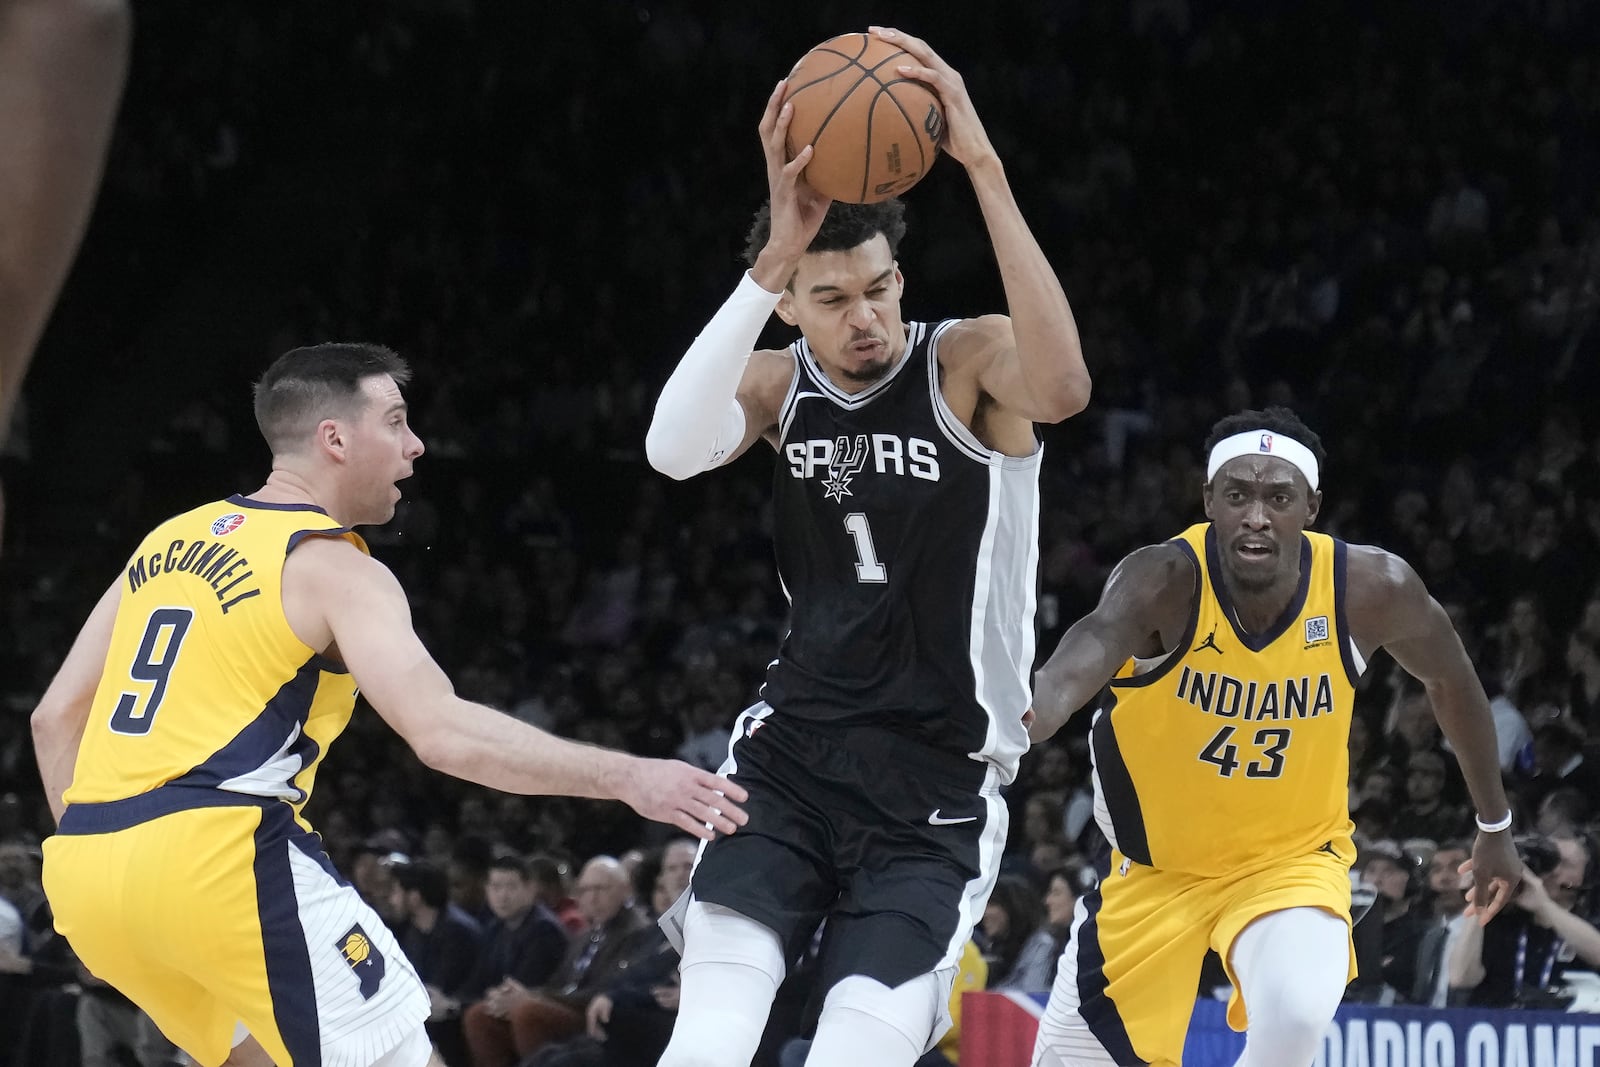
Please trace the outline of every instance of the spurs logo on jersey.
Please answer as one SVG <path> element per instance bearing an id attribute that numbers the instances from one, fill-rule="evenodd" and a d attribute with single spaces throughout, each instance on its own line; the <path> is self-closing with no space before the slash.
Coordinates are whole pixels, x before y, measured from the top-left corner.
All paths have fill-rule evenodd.
<path id="1" fill-rule="evenodd" d="M 828 468 L 830 477 L 824 484 L 824 496 L 842 502 L 843 496 L 852 495 L 849 488 L 850 481 L 863 467 L 867 454 L 866 435 L 858 434 L 851 438 L 841 436 L 836 439 L 833 456 Z"/>
<path id="2" fill-rule="evenodd" d="M 836 501 L 853 494 L 850 490 L 850 482 L 864 470 L 869 469 L 876 474 L 903 476 L 937 482 L 940 478 L 938 447 L 931 441 L 916 437 L 904 438 L 894 434 L 874 433 L 823 439 L 796 440 L 783 446 L 792 478 L 805 480 L 822 477 L 825 497 Z"/>
<path id="3" fill-rule="evenodd" d="M 1019 458 L 988 450 L 951 412 L 941 392 L 938 344 L 943 328 L 908 322 L 906 352 L 884 377 L 850 393 L 831 381 L 802 340 L 793 346 L 794 376 L 779 416 L 779 454 L 773 476 L 774 544 L 782 586 L 791 601 L 790 629 L 768 675 L 762 697 L 783 716 L 884 728 L 936 747 L 995 763 L 1006 782 L 1028 742 L 1020 720 L 1029 703 L 1036 561 L 1038 452 Z"/>

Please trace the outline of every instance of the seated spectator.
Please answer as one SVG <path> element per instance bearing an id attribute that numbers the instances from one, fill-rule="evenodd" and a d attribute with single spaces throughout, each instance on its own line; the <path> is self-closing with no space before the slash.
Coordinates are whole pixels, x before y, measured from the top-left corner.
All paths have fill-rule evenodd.
<path id="1" fill-rule="evenodd" d="M 447 870 L 450 890 L 451 902 L 483 925 L 487 925 L 494 917 L 488 906 L 486 891 L 489 866 L 495 852 L 486 839 L 472 834 L 467 834 L 457 838 L 452 847 Z"/>
<path id="2" fill-rule="evenodd" d="M 535 886 L 537 901 L 555 915 L 570 934 L 583 934 L 589 925 L 579 904 L 570 891 L 570 867 L 566 862 L 546 853 L 538 853 L 529 858 L 528 869 Z"/>
<path id="3" fill-rule="evenodd" d="M 1378 896 L 1373 906 L 1382 911 L 1382 975 L 1384 983 L 1398 991 L 1408 992 L 1413 988 L 1419 946 L 1428 922 L 1417 910 L 1413 862 L 1391 841 L 1380 841 L 1365 849 L 1359 863 L 1361 880 L 1372 887 Z"/>
<path id="4" fill-rule="evenodd" d="M 394 908 L 403 925 L 396 933 L 399 944 L 428 991 L 436 1016 L 448 1015 L 448 1007 L 471 995 L 470 987 L 483 945 L 484 930 L 477 920 L 450 901 L 448 875 L 432 863 L 423 861 L 394 865 L 393 872 L 396 884 Z"/>
<path id="5" fill-rule="evenodd" d="M 1535 815 L 1534 832 L 1550 837 L 1561 835 L 1572 836 L 1579 834 L 1589 818 L 1590 806 L 1582 793 L 1570 787 L 1560 787 L 1549 791 L 1539 803 Z"/>
<path id="6" fill-rule="evenodd" d="M 620 863 L 610 856 L 592 858 L 581 871 L 577 887 L 579 902 L 588 923 L 588 932 L 576 938 L 554 977 L 538 987 L 508 977 L 463 1013 L 463 1026 L 474 1067 L 509 1067 L 550 1044 L 578 1035 L 585 1027 L 587 1007 L 597 994 L 617 982 L 628 960 L 633 936 L 650 922 L 631 902 L 632 887 Z"/>
<path id="7" fill-rule="evenodd" d="M 1045 925 L 1052 938 L 1052 959 L 1058 962 L 1070 936 L 1077 901 L 1084 886 L 1083 875 L 1078 868 L 1062 866 L 1050 872 L 1043 901 L 1045 908 Z M 1088 877 L 1091 887 L 1093 876 L 1089 871 Z M 1054 976 L 1052 967 L 1052 984 Z"/>
<path id="8" fill-rule="evenodd" d="M 1600 769 L 1590 763 L 1585 757 L 1585 734 L 1567 715 L 1553 712 L 1542 717 L 1533 732 L 1532 762 L 1519 788 L 1526 802 L 1536 809 L 1548 793 L 1557 788 L 1568 787 L 1575 789 L 1582 795 L 1592 811 L 1600 795 Z"/>
<path id="9" fill-rule="evenodd" d="M 1443 966 L 1447 940 L 1465 911 L 1465 890 L 1471 886 L 1471 875 L 1460 873 L 1460 867 L 1470 856 L 1470 846 L 1464 841 L 1444 842 L 1433 853 L 1429 862 L 1425 886 L 1418 905 L 1422 910 L 1417 914 L 1426 916 L 1427 924 L 1418 947 L 1415 979 L 1408 997 L 1413 1003 L 1440 1007 L 1445 1005 L 1448 992 L 1448 977 Z"/>
<path id="10" fill-rule="evenodd" d="M 1444 757 L 1436 751 L 1424 750 L 1411 752 L 1406 764 L 1405 801 L 1395 813 L 1394 826 L 1406 834 L 1424 837 L 1437 841 L 1452 839 L 1469 832 L 1470 821 L 1465 808 L 1447 803 L 1442 797 L 1447 775 Z"/>
<path id="11" fill-rule="evenodd" d="M 1525 860 L 1523 880 L 1515 900 L 1484 926 L 1472 921 L 1464 922 L 1449 942 L 1446 960 L 1452 1001 L 1479 1007 L 1564 1007 L 1557 991 L 1568 962 L 1564 948 L 1589 965 L 1600 968 L 1600 930 L 1572 912 L 1590 864 L 1587 846 L 1577 837 L 1559 836 L 1518 843 Z"/>
<path id="12" fill-rule="evenodd" d="M 1044 907 L 1041 895 L 1031 882 L 1014 875 L 1002 875 L 997 881 L 974 937 L 982 950 L 988 967 L 989 989 L 1018 992 L 1048 992 L 1053 978 L 1056 961 L 1054 936 L 1045 923 Z"/>
<path id="13" fill-rule="evenodd" d="M 395 864 L 409 862 L 409 857 L 402 847 L 404 843 L 397 831 L 389 831 L 366 839 L 354 850 L 351 862 L 350 881 L 364 900 L 393 930 L 398 924 L 398 917 L 393 910 L 395 884 L 392 870 Z"/>
<path id="14" fill-rule="evenodd" d="M 678 1010 L 678 955 L 659 926 L 651 922 L 630 937 L 624 960 L 618 965 L 618 979 L 592 998 L 585 1013 L 586 1034 L 546 1047 L 532 1056 L 527 1067 L 625 1067 L 655 1063 L 665 1051 Z M 696 846 L 688 839 L 678 839 L 643 859 L 639 874 L 655 871 L 650 890 L 650 918 L 659 918 L 687 888 Z"/>
<path id="15" fill-rule="evenodd" d="M 465 994 L 455 1005 L 443 1004 L 445 1015 L 457 1015 L 466 1004 L 482 997 L 488 990 L 511 980 L 533 987 L 548 981 L 557 971 L 570 948 L 567 933 L 555 915 L 535 899 L 536 888 L 529 875 L 527 862 L 514 853 L 501 853 L 491 861 L 486 892 L 493 919 L 483 930 L 482 947 L 475 967 L 465 986 Z"/>

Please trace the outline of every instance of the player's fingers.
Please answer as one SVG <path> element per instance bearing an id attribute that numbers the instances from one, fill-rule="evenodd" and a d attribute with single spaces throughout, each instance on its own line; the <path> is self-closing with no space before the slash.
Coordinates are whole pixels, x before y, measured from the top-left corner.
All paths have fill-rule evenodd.
<path id="1" fill-rule="evenodd" d="M 723 776 L 717 775 L 707 775 L 707 779 L 702 783 L 722 797 L 738 803 L 748 800 L 748 792 L 740 785 Z"/>
<path id="2" fill-rule="evenodd" d="M 1458 866 L 1458 874 L 1464 874 L 1471 873 L 1474 867 L 1473 860 L 1469 857 Z"/>
<path id="3" fill-rule="evenodd" d="M 672 815 L 671 824 L 702 840 L 710 841 L 715 839 L 716 833 L 713 828 L 696 820 L 685 811 L 679 810 Z"/>
<path id="4" fill-rule="evenodd" d="M 922 39 L 891 27 L 870 26 L 868 31 L 881 39 L 895 43 L 923 63 L 930 66 L 944 66 L 943 62 L 934 50 Z"/>
<path id="5" fill-rule="evenodd" d="M 724 805 L 720 803 L 716 805 L 702 804 L 693 805 L 690 809 L 691 815 L 703 824 L 709 824 L 719 832 L 725 834 L 735 833 L 743 821 L 747 821 L 742 812 L 737 812 L 741 819 L 736 822 L 735 817 L 723 809 Z"/>
<path id="6" fill-rule="evenodd" d="M 901 64 L 896 67 L 897 73 L 904 77 L 910 78 L 931 88 L 942 98 L 947 91 L 946 81 L 940 72 L 930 67 L 908 64 Z"/>
<path id="7" fill-rule="evenodd" d="M 1488 899 L 1487 904 L 1476 910 L 1480 925 L 1486 925 L 1506 904 L 1510 898 L 1510 887 L 1508 881 L 1497 878 L 1492 880 L 1486 888 Z M 1481 896 L 1486 894 L 1477 894 Z"/>
<path id="8" fill-rule="evenodd" d="M 783 179 L 791 184 L 797 182 L 801 173 L 811 160 L 813 152 L 812 146 L 808 144 L 798 151 L 794 158 L 783 167 L 782 174 Z"/>
<path id="9" fill-rule="evenodd" d="M 764 139 L 770 138 L 771 134 L 777 123 L 782 106 L 787 79 L 780 79 L 776 85 L 766 105 L 759 126 L 760 131 Z"/>

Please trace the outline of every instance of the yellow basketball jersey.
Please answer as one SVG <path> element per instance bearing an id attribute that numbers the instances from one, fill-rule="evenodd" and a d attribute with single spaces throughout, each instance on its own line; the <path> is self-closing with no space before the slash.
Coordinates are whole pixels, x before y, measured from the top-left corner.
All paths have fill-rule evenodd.
<path id="1" fill-rule="evenodd" d="M 69 805 L 124 800 L 170 784 L 287 801 L 298 814 L 309 794 L 320 758 L 349 721 L 357 688 L 343 667 L 304 645 L 288 626 L 281 600 L 281 574 L 287 554 L 307 536 L 339 536 L 366 551 L 364 541 L 312 505 L 265 504 L 237 495 L 173 517 L 147 535 L 127 565 L 109 651 L 65 799 Z"/>
<path id="2" fill-rule="evenodd" d="M 1096 814 L 1104 831 L 1122 853 L 1137 863 L 1208 877 L 1239 873 L 1323 849 L 1351 861 L 1347 742 L 1356 680 L 1363 666 L 1344 617 L 1345 543 L 1308 531 L 1302 538 L 1300 584 L 1284 613 L 1268 632 L 1252 635 L 1238 625 L 1220 574 L 1217 541 L 1210 523 L 1191 527 L 1172 542 L 1190 555 L 1200 575 L 1186 632 L 1172 653 L 1153 662 L 1129 661 L 1110 685 L 1108 699 L 1090 730 L 1096 778 Z"/>

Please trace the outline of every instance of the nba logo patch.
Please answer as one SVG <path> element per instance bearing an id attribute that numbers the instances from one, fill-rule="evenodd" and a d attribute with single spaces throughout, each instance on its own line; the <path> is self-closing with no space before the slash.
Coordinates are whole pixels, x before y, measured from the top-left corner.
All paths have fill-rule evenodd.
<path id="1" fill-rule="evenodd" d="M 1263 453 L 1270 453 L 1272 450 L 1273 436 L 1271 433 L 1261 433 L 1259 443 L 1259 451 Z"/>
<path id="2" fill-rule="evenodd" d="M 1329 628 L 1327 615 L 1308 618 L 1305 622 L 1305 639 L 1308 646 L 1314 644 L 1329 641 Z"/>
<path id="3" fill-rule="evenodd" d="M 222 536 L 232 532 L 244 524 L 246 518 L 244 514 L 235 512 L 219 517 L 212 522 L 210 529 L 214 536 Z"/>
<path id="4" fill-rule="evenodd" d="M 360 992 L 364 1000 L 370 1000 L 377 992 L 385 971 L 385 962 L 382 954 L 373 944 L 362 927 L 357 923 L 334 943 L 336 948 L 358 980 Z"/>

